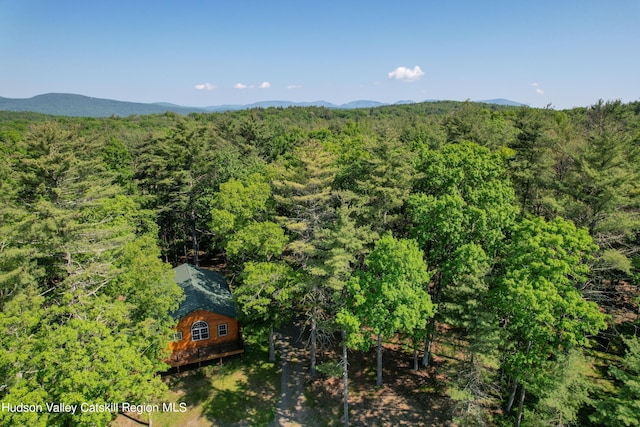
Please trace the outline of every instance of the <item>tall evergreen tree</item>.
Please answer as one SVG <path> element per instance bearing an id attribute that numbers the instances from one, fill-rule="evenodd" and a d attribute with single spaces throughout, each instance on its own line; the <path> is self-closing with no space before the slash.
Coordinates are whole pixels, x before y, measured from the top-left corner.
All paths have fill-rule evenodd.
<path id="1" fill-rule="evenodd" d="M 397 140 L 378 139 L 374 140 L 366 139 L 357 149 L 353 147 L 345 148 L 340 159 L 342 165 L 339 175 L 340 187 L 350 190 L 361 197 L 361 206 L 356 213 L 360 224 L 368 224 L 380 235 L 390 230 L 400 233 L 406 233 L 402 208 L 408 198 L 414 183 L 419 175 L 412 160 L 417 157 L 414 152 L 410 151 Z"/>
<path id="2" fill-rule="evenodd" d="M 323 149 L 322 145 L 312 141 L 302 146 L 297 152 L 296 164 L 290 166 L 284 173 L 282 178 L 274 181 L 275 192 L 274 197 L 282 213 L 281 221 L 291 237 L 291 241 L 287 248 L 288 256 L 293 266 L 301 271 L 302 291 L 300 306 L 307 319 L 310 335 L 310 374 L 315 377 L 316 369 L 318 343 L 325 331 L 323 323 L 331 318 L 330 312 L 331 302 L 334 290 L 326 280 L 329 272 L 325 264 L 326 256 L 320 242 L 329 226 L 335 218 L 335 197 L 332 186 L 336 175 L 333 156 Z"/>
<path id="3" fill-rule="evenodd" d="M 606 426 L 616 426 L 621 425 L 628 426 L 632 426 L 640 424 L 640 339 L 637 337 L 628 337 L 624 339 L 627 350 L 621 366 L 613 366 L 609 369 L 609 373 L 619 382 L 620 386 L 616 395 L 610 397 L 596 404 L 597 412 L 590 417 L 591 421 L 599 423 Z"/>
<path id="4" fill-rule="evenodd" d="M 531 213 L 542 216 L 545 212 L 545 206 L 553 188 L 553 164 L 554 160 L 552 147 L 556 142 L 552 136 L 554 122 L 549 119 L 551 113 L 543 110 L 527 108 L 522 108 L 515 114 L 514 125 L 517 132 L 508 147 L 514 150 L 513 156 L 509 160 L 509 167 L 516 192 L 518 196 L 521 214 Z"/>
<path id="5" fill-rule="evenodd" d="M 70 131 L 55 124 L 48 123 L 34 128 L 24 142 L 24 155 L 15 159 L 14 171 L 21 196 L 15 204 L 27 214 L 20 218 L 16 232 L 7 236 L 6 248 L 23 247 L 31 253 L 27 276 L 4 277 L 14 290 L 3 303 L 0 322 L 8 333 L 3 337 L 0 355 L 0 373 L 4 387 L 0 392 L 2 403 L 31 402 L 35 404 L 64 401 L 71 405 L 85 402 L 128 401 L 146 402 L 166 389 L 155 373 L 166 366 L 163 361 L 173 320 L 168 313 L 177 307 L 181 293 L 171 277 L 169 267 L 161 263 L 155 244 L 155 229 L 149 221 L 149 217 L 130 196 L 119 194 L 120 189 L 110 184 L 111 176 L 96 154 L 99 148 Z M 76 414 L 43 412 L 38 414 L 2 413 L 3 422 L 14 424 L 43 425 L 108 425 L 112 413 L 88 413 Z"/>

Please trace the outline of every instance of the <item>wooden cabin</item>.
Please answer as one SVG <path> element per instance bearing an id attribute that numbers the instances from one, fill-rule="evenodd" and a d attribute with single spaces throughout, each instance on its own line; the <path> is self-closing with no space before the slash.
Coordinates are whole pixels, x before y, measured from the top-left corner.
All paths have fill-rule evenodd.
<path id="1" fill-rule="evenodd" d="M 172 353 L 170 358 L 166 361 L 170 366 L 175 367 L 215 359 L 219 359 L 244 352 L 240 332 L 240 328 L 237 318 L 237 313 L 230 289 L 225 279 L 221 274 L 187 264 L 182 264 L 174 269 L 176 282 L 184 291 L 185 299 L 173 315 L 178 322 L 174 339 L 170 345 Z"/>

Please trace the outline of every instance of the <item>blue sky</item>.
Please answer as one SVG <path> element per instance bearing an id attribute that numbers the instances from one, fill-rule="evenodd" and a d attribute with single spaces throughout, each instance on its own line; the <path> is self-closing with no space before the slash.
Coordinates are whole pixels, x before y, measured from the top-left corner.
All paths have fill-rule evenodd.
<path id="1" fill-rule="evenodd" d="M 168 102 L 192 106 L 249 103 L 264 100 L 316 101 L 324 100 L 338 104 L 360 99 L 388 102 L 433 99 L 474 100 L 506 98 L 539 107 L 567 108 L 590 105 L 600 100 L 640 101 L 640 0 L 524 1 L 516 0 L 386 1 L 268 1 L 26 0 L 0 0 L 0 97 L 24 98 L 47 92 L 77 93 L 90 96 L 140 102 Z"/>

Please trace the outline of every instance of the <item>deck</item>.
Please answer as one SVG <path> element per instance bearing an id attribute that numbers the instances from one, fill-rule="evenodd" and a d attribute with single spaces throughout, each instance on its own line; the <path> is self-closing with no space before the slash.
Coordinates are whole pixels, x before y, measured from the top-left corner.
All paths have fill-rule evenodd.
<path id="1" fill-rule="evenodd" d="M 215 359 L 219 359 L 221 360 L 225 357 L 244 353 L 244 348 L 241 342 L 232 342 L 213 346 L 198 348 L 194 350 L 175 352 L 165 362 L 172 367 L 178 367 L 189 364 L 198 363 Z"/>

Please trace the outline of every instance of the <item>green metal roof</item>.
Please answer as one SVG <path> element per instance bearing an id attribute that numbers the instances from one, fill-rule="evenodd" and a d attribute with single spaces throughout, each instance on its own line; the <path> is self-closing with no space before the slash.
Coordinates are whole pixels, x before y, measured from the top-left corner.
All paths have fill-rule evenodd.
<path id="1" fill-rule="evenodd" d="M 237 313 L 234 301 L 228 285 L 225 279 L 221 274 L 211 271 L 202 269 L 189 264 L 182 264 L 174 269 L 176 282 L 184 291 L 185 295 L 185 299 L 180 305 L 177 311 L 172 314 L 174 318 L 179 319 L 198 309 L 202 309 L 234 318 L 236 318 Z"/>

